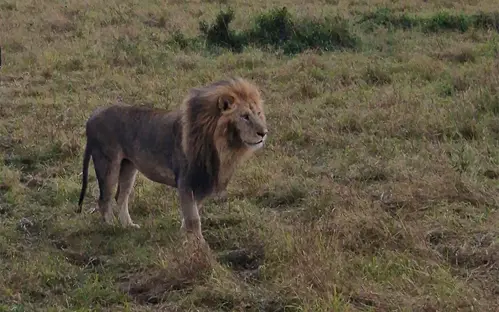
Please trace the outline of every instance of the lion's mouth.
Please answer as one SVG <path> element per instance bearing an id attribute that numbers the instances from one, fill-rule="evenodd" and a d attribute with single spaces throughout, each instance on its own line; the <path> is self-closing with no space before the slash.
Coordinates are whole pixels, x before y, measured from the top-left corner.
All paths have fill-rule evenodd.
<path id="1" fill-rule="evenodd" d="M 264 142 L 262 141 L 264 140 L 261 140 L 257 142 L 249 142 L 245 141 L 246 144 L 250 146 L 253 146 L 258 145 Z"/>

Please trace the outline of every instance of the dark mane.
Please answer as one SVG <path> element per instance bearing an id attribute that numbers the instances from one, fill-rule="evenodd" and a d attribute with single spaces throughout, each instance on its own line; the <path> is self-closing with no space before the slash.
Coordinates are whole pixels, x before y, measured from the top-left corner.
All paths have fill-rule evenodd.
<path id="1" fill-rule="evenodd" d="M 218 81 L 202 88 L 195 88 L 191 90 L 188 96 L 184 99 L 182 107 L 183 112 L 182 117 L 183 128 L 182 141 L 182 147 L 187 159 L 187 183 L 191 186 L 196 200 L 201 200 L 212 193 L 218 187 L 220 170 L 224 170 L 221 166 L 220 155 L 220 149 L 214 137 L 216 132 L 219 120 L 222 114 L 218 107 L 218 101 L 220 96 L 225 95 L 230 95 L 237 99 L 245 98 L 252 95 L 255 91 L 254 87 L 240 77 L 231 79 Z M 230 148 L 224 148 L 222 153 L 229 152 Z M 229 125 L 221 125 L 226 127 Z M 228 143 L 226 139 L 224 143 Z"/>

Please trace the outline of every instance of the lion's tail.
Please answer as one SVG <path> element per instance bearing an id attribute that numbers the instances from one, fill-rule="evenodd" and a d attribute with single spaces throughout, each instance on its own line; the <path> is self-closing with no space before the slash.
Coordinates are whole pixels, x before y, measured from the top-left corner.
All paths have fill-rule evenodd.
<path id="1" fill-rule="evenodd" d="M 82 205 L 86 190 L 88 182 L 88 170 L 89 164 L 91 157 L 91 149 L 88 143 L 89 142 L 87 142 L 84 153 L 83 163 L 82 180 L 82 187 L 79 200 L 78 206 L 79 206 L 78 210 L 78 214 L 82 212 Z"/>

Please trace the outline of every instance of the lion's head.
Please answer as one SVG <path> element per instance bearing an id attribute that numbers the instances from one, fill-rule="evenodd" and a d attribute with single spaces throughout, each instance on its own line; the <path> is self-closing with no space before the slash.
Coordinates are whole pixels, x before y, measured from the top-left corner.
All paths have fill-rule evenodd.
<path id="1" fill-rule="evenodd" d="M 231 175 L 236 164 L 252 152 L 262 147 L 266 140 L 268 131 L 265 114 L 263 108 L 263 102 L 257 87 L 245 79 L 239 78 L 233 78 L 216 82 L 204 87 L 192 89 L 188 97 L 184 100 L 182 112 L 183 130 L 182 146 L 187 158 L 193 187 L 194 189 L 199 188 L 199 197 L 203 197 L 205 193 L 211 192 L 213 188 L 219 184 L 226 184 Z"/>
<path id="2" fill-rule="evenodd" d="M 220 111 L 220 117 L 217 123 L 217 131 L 215 131 L 216 140 L 221 137 L 228 140 L 229 148 L 235 148 L 255 150 L 261 148 L 266 140 L 268 131 L 261 98 L 259 93 L 256 87 L 245 80 L 239 79 L 228 81 L 226 85 L 219 87 L 219 91 L 222 92 L 218 99 L 218 108 Z"/>

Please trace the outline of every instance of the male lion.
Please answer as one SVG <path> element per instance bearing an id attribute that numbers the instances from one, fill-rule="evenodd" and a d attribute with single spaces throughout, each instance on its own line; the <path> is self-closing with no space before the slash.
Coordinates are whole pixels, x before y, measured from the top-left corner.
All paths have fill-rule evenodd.
<path id="1" fill-rule="evenodd" d="M 111 224 L 114 217 L 111 205 L 113 188 L 119 183 L 115 198 L 119 207 L 119 219 L 123 226 L 140 227 L 131 220 L 128 208 L 128 198 L 134 184 L 137 171 L 141 172 L 150 180 L 177 188 L 179 197 L 182 222 L 181 229 L 194 234 L 203 242 L 199 212 L 202 201 L 209 196 L 224 191 L 238 163 L 264 145 L 268 132 L 260 94 L 256 86 L 240 77 L 215 82 L 205 87 L 192 89 L 179 108 L 172 111 L 118 104 L 96 110 L 86 123 L 86 132 L 87 142 L 84 153 L 82 190 L 80 195 L 78 212 L 82 212 L 82 204 L 88 181 L 88 170 L 90 158 L 92 157 L 100 192 L 98 206 L 104 221 Z"/>

